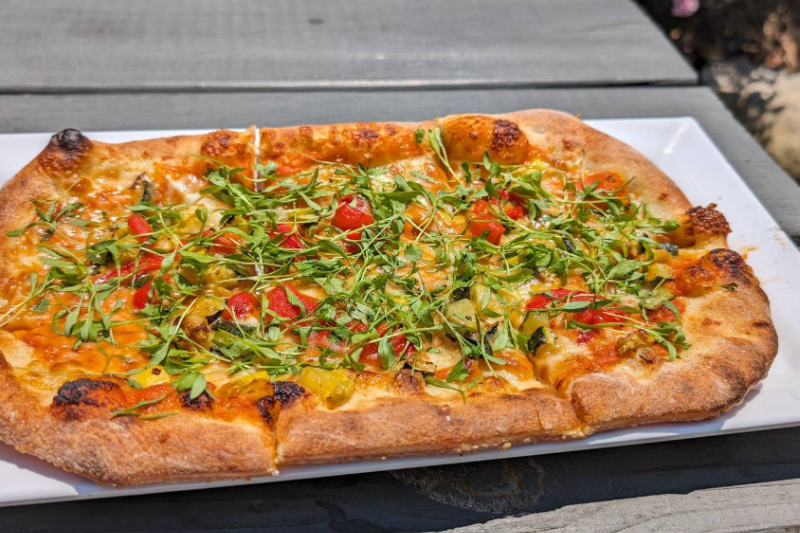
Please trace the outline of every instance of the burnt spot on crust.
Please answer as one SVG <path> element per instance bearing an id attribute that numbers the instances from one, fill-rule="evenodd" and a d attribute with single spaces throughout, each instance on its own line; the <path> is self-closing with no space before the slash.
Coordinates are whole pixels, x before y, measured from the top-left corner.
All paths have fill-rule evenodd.
<path id="1" fill-rule="evenodd" d="M 124 395 L 116 383 L 109 381 L 81 378 L 63 384 L 54 397 L 52 407 L 55 415 L 69 421 L 81 420 L 89 416 L 95 416 L 125 405 Z"/>
<path id="2" fill-rule="evenodd" d="M 261 416 L 267 423 L 271 424 L 274 420 L 271 412 L 275 407 L 276 403 L 274 398 L 271 396 L 266 396 L 255 401 L 255 405 Z"/>
<path id="3" fill-rule="evenodd" d="M 712 203 L 705 207 L 698 206 L 690 209 L 686 213 L 690 220 L 696 234 L 715 235 L 728 235 L 731 230 L 729 225 L 723 214 L 716 210 L 717 205 Z"/>
<path id="4" fill-rule="evenodd" d="M 42 165 L 45 171 L 55 173 L 67 173 L 76 171 L 80 165 L 82 161 L 90 151 L 93 143 L 78 130 L 69 128 L 61 131 L 52 136 L 50 142 L 39 158 Z"/>
<path id="5" fill-rule="evenodd" d="M 272 384 L 272 394 L 260 398 L 254 402 L 257 409 L 264 421 L 271 424 L 278 415 L 281 407 L 290 404 L 298 398 L 300 398 L 307 394 L 304 388 L 296 383 L 289 381 L 277 381 Z"/>
<path id="6" fill-rule="evenodd" d="M 57 133 L 52 136 L 49 145 L 67 152 L 74 152 L 79 151 L 85 146 L 90 143 L 89 139 L 84 136 L 80 130 L 69 128 Z"/>
<path id="7" fill-rule="evenodd" d="M 66 382 L 61 386 L 53 400 L 54 406 L 77 405 L 90 405 L 97 406 L 106 405 L 107 401 L 102 394 L 93 394 L 99 391 L 111 391 L 119 388 L 117 384 L 109 381 L 94 380 L 87 378 L 81 378 L 76 380 Z"/>
<path id="8" fill-rule="evenodd" d="M 362 128 L 357 131 L 357 137 L 371 141 L 377 141 L 381 136 L 375 131 L 371 129 L 367 128 Z"/>
<path id="9" fill-rule="evenodd" d="M 190 391 L 187 391 L 180 395 L 180 400 L 183 406 L 196 411 L 204 411 L 211 410 L 213 406 L 213 400 L 209 394 L 205 391 L 192 400 L 190 396 Z"/>
<path id="10" fill-rule="evenodd" d="M 373 129 L 367 125 L 360 125 L 354 130 L 350 130 L 345 132 L 351 139 L 354 149 L 363 156 L 369 158 L 372 156 L 372 151 L 376 149 L 381 139 L 381 135 Z"/>
<path id="11" fill-rule="evenodd" d="M 676 281 L 678 289 L 686 295 L 701 290 L 724 286 L 733 289 L 738 285 L 750 285 L 754 277 L 753 272 L 738 253 L 728 249 L 714 249 L 706 254 L 698 261 L 681 272 Z"/>
<path id="12" fill-rule="evenodd" d="M 501 119 L 494 122 L 491 144 L 492 151 L 497 152 L 515 146 L 523 135 L 518 125 L 508 120 Z"/>
<path id="13" fill-rule="evenodd" d="M 276 381 L 273 385 L 273 396 L 274 400 L 282 404 L 290 403 L 297 398 L 303 396 L 305 393 L 305 389 L 297 383 L 289 381 Z"/>
<path id="14" fill-rule="evenodd" d="M 503 119 L 494 120 L 492 131 L 491 142 L 491 150 L 492 156 L 502 164 L 506 164 L 515 163 L 523 161 L 528 152 L 529 144 L 528 139 L 516 123 Z"/>
<path id="15" fill-rule="evenodd" d="M 753 276 L 752 270 L 738 253 L 728 249 L 714 249 L 701 259 L 701 262 L 706 261 L 710 261 L 723 273 L 726 280 L 749 283 Z"/>
<path id="16" fill-rule="evenodd" d="M 485 152 L 489 152 L 492 159 L 501 164 L 513 164 L 523 162 L 528 154 L 529 144 L 527 137 L 517 124 L 508 120 L 479 115 L 457 116 L 442 121 L 442 138 L 451 161 L 463 161 L 472 162 L 481 161 Z"/>
<path id="17" fill-rule="evenodd" d="M 245 156 L 247 149 L 247 144 L 239 141 L 240 133 L 224 130 L 219 130 L 208 134 L 207 138 L 201 147 L 201 153 L 206 156 L 216 159 L 222 159 L 231 164 L 237 164 Z"/>
<path id="18" fill-rule="evenodd" d="M 752 324 L 754 328 L 763 329 L 768 329 L 772 328 L 772 324 L 770 322 L 766 321 L 756 321 Z"/>

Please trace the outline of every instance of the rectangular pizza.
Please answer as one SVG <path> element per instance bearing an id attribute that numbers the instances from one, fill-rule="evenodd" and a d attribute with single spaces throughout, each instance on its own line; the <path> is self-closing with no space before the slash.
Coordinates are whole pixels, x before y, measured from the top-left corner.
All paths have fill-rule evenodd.
<path id="1" fill-rule="evenodd" d="M 738 404 L 767 373 L 778 348 L 765 292 L 743 258 L 727 246 L 728 224 L 715 205 L 693 207 L 673 182 L 639 152 L 568 115 L 544 109 L 501 115 L 457 115 L 420 123 L 360 123 L 226 131 L 115 144 L 93 141 L 74 129 L 63 130 L 0 193 L 0 440 L 69 471 L 115 486 L 167 481 L 228 479 L 277 474 L 281 467 L 406 456 L 457 453 L 550 440 L 580 438 L 598 431 L 666 421 L 710 419 Z"/>

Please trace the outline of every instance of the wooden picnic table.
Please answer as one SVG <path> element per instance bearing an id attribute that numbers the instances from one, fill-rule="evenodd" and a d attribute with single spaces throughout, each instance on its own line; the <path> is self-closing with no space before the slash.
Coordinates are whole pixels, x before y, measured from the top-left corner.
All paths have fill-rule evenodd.
<path id="1" fill-rule="evenodd" d="M 25 2 L 4 0 L 0 2 L 0 133 L 51 132 L 67 127 L 94 130 L 210 128 L 365 120 L 417 120 L 456 112 L 499 112 L 536 107 L 555 108 L 593 118 L 694 116 L 785 230 L 800 238 L 800 190 L 755 143 L 707 88 L 698 86 L 696 74 L 640 10 L 628 0 L 381 0 L 298 0 L 291 2 L 184 0 L 115 3 L 95 0 Z M 800 525 L 800 428 L 469 464 L 220 489 L 0 509 L 1 531 L 428 531 L 462 527 L 464 531 L 735 531 L 796 530 Z"/>

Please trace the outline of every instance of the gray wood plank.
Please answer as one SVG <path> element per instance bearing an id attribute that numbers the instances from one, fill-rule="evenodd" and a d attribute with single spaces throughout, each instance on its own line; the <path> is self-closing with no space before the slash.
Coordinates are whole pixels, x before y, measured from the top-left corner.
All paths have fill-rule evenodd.
<path id="1" fill-rule="evenodd" d="M 461 527 L 466 532 L 574 531 L 578 532 L 631 530 L 635 532 L 690 531 L 762 531 L 779 526 L 800 529 L 800 428 L 621 448 L 353 476 L 114 499 L 0 509 L 0 528 L 4 532 L 68 533 L 135 532 L 336 532 L 437 531 Z"/>
<path id="2" fill-rule="evenodd" d="M 649 19 L 629 0 L 296 0 L 289 2 L 250 0 L 193 0 L 110 2 L 103 0 L 41 1 L 1 0 L 0 9 L 0 91 L 27 92 L 331 88 L 410 88 L 433 87 L 697 83 L 696 74 Z"/>
<path id="3" fill-rule="evenodd" d="M 679 531 L 683 533 L 706 532 L 797 531 L 797 522 L 800 515 L 800 480 L 776 482 L 699 491 L 688 496 L 671 494 L 570 506 L 554 511 L 519 517 L 493 520 L 485 524 L 468 526 L 448 530 L 454 533 L 526 533 L 552 531 L 567 533 L 598 532 L 660 533 L 666 531 Z"/>
<path id="4" fill-rule="evenodd" d="M 670 88 L 646 88 L 426 91 L 228 93 L 108 95 L 56 95 L 0 96 L 0 132 L 49 132 L 71 127 L 87 130 L 242 127 L 252 124 L 281 125 L 368 120 L 419 120 L 456 112 L 500 112 L 536 107 L 548 107 L 580 114 L 586 118 L 695 116 L 786 232 L 795 237 L 800 236 L 800 189 L 769 157 L 738 124 L 710 90 L 698 87 Z"/>

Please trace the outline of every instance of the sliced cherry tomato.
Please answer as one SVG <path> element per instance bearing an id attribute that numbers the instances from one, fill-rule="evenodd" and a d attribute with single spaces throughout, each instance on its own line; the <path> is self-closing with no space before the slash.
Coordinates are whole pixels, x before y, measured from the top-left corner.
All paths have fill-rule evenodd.
<path id="1" fill-rule="evenodd" d="M 473 217 L 483 220 L 491 220 L 492 214 L 489 202 L 485 200 L 478 200 L 472 205 L 471 209 Z"/>
<path id="2" fill-rule="evenodd" d="M 494 221 L 472 221 L 469 226 L 469 230 L 473 236 L 478 237 L 484 236 L 487 241 L 495 245 L 499 244 L 501 237 L 505 232 L 505 228 L 501 223 Z"/>
<path id="3" fill-rule="evenodd" d="M 267 299 L 269 303 L 268 309 L 283 318 L 296 318 L 301 314 L 302 310 L 298 307 L 290 303 L 285 291 L 283 287 L 277 287 L 267 294 Z M 286 285 L 302 304 L 306 313 L 313 311 L 318 304 L 318 300 L 300 292 L 290 285 Z"/>
<path id="4" fill-rule="evenodd" d="M 518 195 L 506 189 L 501 189 L 497 191 L 501 198 L 505 200 L 511 201 L 518 204 L 524 204 L 524 199 Z"/>
<path id="5" fill-rule="evenodd" d="M 229 321 L 233 320 L 234 316 L 238 319 L 243 318 L 255 311 L 256 307 L 256 297 L 252 293 L 246 292 L 241 292 L 230 296 L 227 300 L 227 309 L 223 310 L 222 318 Z"/>
<path id="6" fill-rule="evenodd" d="M 209 251 L 213 254 L 218 255 L 229 255 L 235 253 L 238 248 L 238 244 L 233 238 L 222 235 L 215 238 L 212 246 L 209 247 Z"/>
<path id="7" fill-rule="evenodd" d="M 135 213 L 130 216 L 127 223 L 131 233 L 138 236 L 140 242 L 145 242 L 153 230 L 149 223 L 145 219 L 142 215 Z"/>
<path id="8" fill-rule="evenodd" d="M 358 195 L 348 195 L 340 199 L 339 204 L 333 217 L 332 224 L 338 228 L 344 230 L 356 230 L 373 223 L 374 219 L 371 207 L 367 200 Z"/>
<path id="9" fill-rule="evenodd" d="M 289 249 L 300 249 L 304 248 L 303 244 L 298 235 L 292 232 L 292 228 L 286 224 L 276 224 L 276 231 L 270 234 L 271 239 L 281 236 L 285 237 L 281 241 L 280 245 L 284 248 Z"/>
<path id="10" fill-rule="evenodd" d="M 560 299 L 565 298 L 569 296 L 571 301 L 593 301 L 598 298 L 593 294 L 585 291 L 580 291 L 560 288 L 549 291 L 554 297 Z"/>
<path id="11" fill-rule="evenodd" d="M 400 357 L 406 355 L 412 355 L 416 352 L 416 348 L 412 345 L 410 343 L 404 334 L 400 334 L 391 337 L 390 340 L 396 356 Z M 382 337 L 389 333 L 388 328 L 385 324 L 380 324 L 377 329 L 379 336 Z"/>
<path id="12" fill-rule="evenodd" d="M 390 341 L 392 345 L 397 356 L 404 356 L 408 357 L 416 354 L 416 348 L 408 341 L 407 337 L 403 334 L 399 334 L 391 337 Z"/>
<path id="13" fill-rule="evenodd" d="M 555 298 L 564 298 L 568 296 L 575 291 L 571 291 L 573 290 L 562 288 L 558 288 L 560 289 L 554 289 L 547 291 Z"/>
<path id="14" fill-rule="evenodd" d="M 647 315 L 648 321 L 652 323 L 667 322 L 673 322 L 677 320 L 674 312 L 665 306 L 662 305 L 651 311 L 648 311 Z M 685 310 L 685 304 L 681 298 L 678 298 L 672 301 L 672 304 L 678 309 L 679 313 L 683 313 Z"/>

